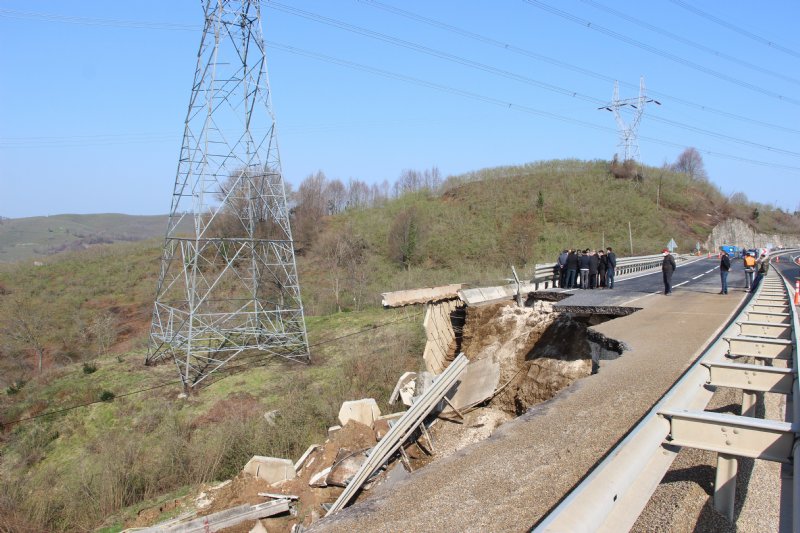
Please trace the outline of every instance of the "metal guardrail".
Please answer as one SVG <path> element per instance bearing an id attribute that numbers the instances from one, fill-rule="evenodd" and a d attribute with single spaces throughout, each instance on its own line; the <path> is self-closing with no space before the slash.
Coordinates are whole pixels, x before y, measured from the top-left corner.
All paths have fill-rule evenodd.
<path id="1" fill-rule="evenodd" d="M 616 278 L 625 275 L 649 270 L 661 267 L 664 255 L 660 254 L 659 255 L 639 256 L 618 258 L 615 273 Z M 530 283 L 536 286 L 534 290 L 548 289 L 554 287 L 553 272 L 556 262 L 551 263 L 541 264 L 534 265 L 534 273 Z M 677 263 L 684 262 L 696 256 L 686 255 L 674 255 Z"/>
<path id="2" fill-rule="evenodd" d="M 631 528 L 671 465 L 681 446 L 694 446 L 718 452 L 717 476 L 714 499 L 715 507 L 732 518 L 735 493 L 736 456 L 746 456 L 785 462 L 783 478 L 793 475 L 793 483 L 784 483 L 784 487 L 792 487 L 791 494 L 781 494 L 781 517 L 779 530 L 800 533 L 800 459 L 800 414 L 800 393 L 797 370 L 800 353 L 798 316 L 792 301 L 793 288 L 772 269 L 762 280 L 756 292 L 743 305 L 739 313 L 724 326 L 702 355 L 633 429 L 560 504 L 541 521 L 534 532 L 626 531 Z M 791 378 L 791 396 L 786 403 L 792 405 L 791 423 L 766 421 L 746 416 L 720 415 L 704 412 L 716 386 L 740 387 L 743 391 L 742 413 L 754 414 L 755 391 L 786 393 Z M 767 366 L 732 363 L 738 352 L 764 360 L 787 358 L 787 369 Z M 787 337 L 785 331 L 770 326 L 775 323 L 784 323 L 791 326 L 790 338 L 775 343 L 775 337 Z M 752 329 L 744 330 L 742 323 L 754 324 L 762 329 L 763 337 L 755 336 Z M 759 307 L 773 306 L 778 303 L 780 297 L 785 310 L 753 311 Z M 754 379 L 755 373 L 762 374 L 763 381 Z M 721 378 L 715 369 L 729 373 Z"/>

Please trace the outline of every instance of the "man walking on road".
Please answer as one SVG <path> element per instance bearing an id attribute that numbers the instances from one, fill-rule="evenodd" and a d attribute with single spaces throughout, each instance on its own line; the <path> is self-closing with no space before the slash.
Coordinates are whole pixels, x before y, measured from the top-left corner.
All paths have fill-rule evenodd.
<path id="1" fill-rule="evenodd" d="M 607 287 L 613 290 L 616 265 L 617 258 L 611 247 L 608 247 L 606 256 L 607 258 L 607 270 L 606 274 L 607 282 Z"/>
<path id="2" fill-rule="evenodd" d="M 728 294 L 727 278 L 731 267 L 730 258 L 726 251 L 722 250 L 721 254 L 720 263 L 721 290 L 719 294 Z"/>
<path id="3" fill-rule="evenodd" d="M 662 263 L 662 270 L 664 286 L 664 294 L 669 296 L 672 292 L 672 287 L 671 283 L 672 275 L 676 268 L 675 260 L 667 249 L 663 249 L 662 253 L 664 257 Z"/>

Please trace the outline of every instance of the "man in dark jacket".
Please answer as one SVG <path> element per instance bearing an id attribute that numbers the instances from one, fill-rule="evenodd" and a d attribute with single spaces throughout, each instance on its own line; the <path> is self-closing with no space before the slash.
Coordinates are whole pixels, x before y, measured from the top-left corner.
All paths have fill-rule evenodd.
<path id="1" fill-rule="evenodd" d="M 662 270 L 664 286 L 664 294 L 668 295 L 672 293 L 672 284 L 671 286 L 672 275 L 676 268 L 675 260 L 667 249 L 663 249 L 662 253 L 664 257 L 662 263 Z"/>
<path id="2" fill-rule="evenodd" d="M 574 250 L 569 250 L 568 255 L 566 262 L 566 288 L 570 289 L 575 288 L 576 276 L 579 264 L 578 258 Z"/>
<path id="3" fill-rule="evenodd" d="M 614 282 L 615 272 L 617 260 L 616 256 L 611 247 L 608 247 L 606 256 L 607 260 L 607 270 L 606 274 L 607 282 L 607 287 L 611 290 L 614 286 Z"/>
<path id="4" fill-rule="evenodd" d="M 587 289 L 589 286 L 589 275 L 590 263 L 589 250 L 585 249 L 581 254 L 580 250 L 578 258 L 579 259 L 580 281 L 580 289 Z"/>
<path id="5" fill-rule="evenodd" d="M 599 270 L 599 257 L 595 251 L 589 251 L 589 288 L 594 290 L 597 286 L 597 278 Z"/>
<path id="6" fill-rule="evenodd" d="M 562 251 L 557 260 L 557 265 L 559 269 L 559 282 L 558 286 L 561 288 L 566 288 L 566 263 L 569 253 L 566 249 Z"/>
<path id="7" fill-rule="evenodd" d="M 730 258 L 726 251 L 722 250 L 720 260 L 720 268 L 721 286 L 721 290 L 719 294 L 728 294 L 727 278 L 730 270 L 731 265 Z"/>

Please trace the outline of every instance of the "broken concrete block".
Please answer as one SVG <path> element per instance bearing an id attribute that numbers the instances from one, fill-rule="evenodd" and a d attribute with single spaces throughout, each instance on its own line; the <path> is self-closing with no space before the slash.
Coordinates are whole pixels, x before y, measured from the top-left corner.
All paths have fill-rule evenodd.
<path id="1" fill-rule="evenodd" d="M 342 426 L 346 425 L 349 420 L 354 420 L 367 426 L 372 426 L 373 422 L 381 415 L 380 411 L 375 400 L 370 397 L 365 399 L 343 402 L 338 417 L 339 422 Z"/>
<path id="2" fill-rule="evenodd" d="M 410 406 L 414 393 L 416 372 L 405 372 L 399 379 L 389 399 L 389 404 L 394 404 L 398 399 L 401 399 L 404 405 Z"/>
<path id="3" fill-rule="evenodd" d="M 321 446 L 315 444 L 310 446 L 298 460 L 294 465 L 295 471 L 298 472 L 302 469 L 311 454 L 317 450 L 321 448 Z"/>
<path id="4" fill-rule="evenodd" d="M 466 368 L 459 378 L 459 384 L 449 394 L 450 404 L 456 409 L 464 409 L 480 403 L 491 397 L 499 384 L 500 374 L 500 364 L 491 357 L 485 357 L 477 360 L 470 361 Z M 443 408 L 444 413 L 452 414 L 452 409 L 449 404 Z"/>
<path id="5" fill-rule="evenodd" d="M 353 477 L 367 458 L 365 451 L 353 452 L 346 449 L 340 449 L 333 466 L 330 469 L 330 471 L 326 478 L 326 483 L 330 486 L 346 487 L 348 483 Z"/>
<path id="6" fill-rule="evenodd" d="M 311 476 L 309 480 L 309 485 L 313 487 L 327 487 L 326 477 L 331 472 L 331 467 L 328 467 Z"/>
<path id="7" fill-rule="evenodd" d="M 259 456 L 253 456 L 244 467 L 243 472 L 264 480 L 271 484 L 277 483 L 283 481 L 296 478 L 296 473 L 293 462 L 287 459 Z"/>
<path id="8" fill-rule="evenodd" d="M 329 437 L 338 431 L 342 429 L 342 426 L 338 425 L 336 425 L 328 428 L 327 432 Z"/>

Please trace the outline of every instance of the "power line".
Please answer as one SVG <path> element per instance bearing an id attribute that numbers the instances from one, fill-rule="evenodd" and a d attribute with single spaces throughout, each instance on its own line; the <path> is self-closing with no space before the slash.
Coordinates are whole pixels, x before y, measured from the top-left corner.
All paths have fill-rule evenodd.
<path id="1" fill-rule="evenodd" d="M 492 46 L 540 61 L 612 84 L 618 80 L 612 77 L 523 48 L 448 24 L 415 13 L 382 3 L 376 0 L 359 0 L 359 2 L 413 20 Z M 789 133 L 800 134 L 800 130 L 751 118 L 690 101 L 660 91 L 651 90 L 647 91 L 662 101 L 668 100 L 672 103 L 676 103 L 705 112 Z M 620 85 L 637 90 L 639 86 L 619 80 Z"/>
<path id="2" fill-rule="evenodd" d="M 744 36 L 761 43 L 769 47 L 780 51 L 795 57 L 800 58 L 800 53 L 796 51 L 778 44 L 768 39 L 759 36 L 749 31 L 738 26 L 734 25 L 708 13 L 688 4 L 681 0 L 669 0 L 673 3 L 697 15 L 729 29 Z M 761 6 L 762 10 L 767 7 Z"/>
<path id="3" fill-rule="evenodd" d="M 722 80 L 751 90 L 781 101 L 795 105 L 800 105 L 800 101 L 780 94 L 759 86 L 708 68 L 668 52 L 634 39 L 581 18 L 537 0 L 524 0 L 528 4 L 590 29 L 667 59 Z"/>
<path id="4" fill-rule="evenodd" d="M 404 10 L 384 4 L 376 0 L 358 0 L 362 3 L 494 46 L 591 77 L 611 83 L 618 81 L 611 77 L 506 43 Z M 107 19 L 67 16 L 57 14 L 0 9 L 0 17 L 37 19 L 46 21 L 79 24 L 95 26 L 126 27 L 141 29 L 150 29 L 191 31 L 201 31 L 200 27 L 174 23 L 117 19 Z M 706 112 L 794 134 L 800 134 L 800 130 L 747 117 L 690 101 L 655 90 L 649 90 L 650 94 L 656 96 L 661 100 L 669 99 L 673 102 Z M 45 138 L 30 137 L 12 138 L 0 138 L 0 148 L 9 147 L 27 147 L 50 144 L 57 146 L 72 146 L 72 136 Z M 172 139 L 172 136 L 151 138 L 146 134 L 133 140 L 113 139 L 97 139 L 90 142 L 99 145 L 139 143 L 147 143 Z M 556 87 L 557 92 L 571 96 L 575 91 Z M 636 89 L 635 84 L 619 81 L 620 85 Z M 283 133 L 292 133 L 291 129 L 284 128 Z M 591 97 L 581 96 L 585 99 Z"/>
<path id="5" fill-rule="evenodd" d="M 616 134 L 616 130 L 581 120 L 491 97 L 412 77 L 310 51 L 270 41 L 265 41 L 266 45 L 271 48 L 334 64 L 380 76 L 456 95 L 509 109 L 601 131 Z M 756 160 L 709 150 L 701 150 L 703 153 L 725 159 L 749 163 L 760 166 L 799 172 L 800 167 L 779 164 Z M 682 149 L 687 148 L 684 144 L 643 136 L 639 138 L 653 143 Z"/>
<path id="6" fill-rule="evenodd" d="M 362 35 L 405 48 L 417 51 L 480 70 L 549 90 L 553 92 L 586 101 L 595 105 L 604 105 L 605 101 L 580 93 L 576 91 L 540 81 L 451 54 L 377 32 L 356 26 L 334 19 L 272 1 L 268 5 L 273 8 L 287 13 Z M 716 138 L 727 139 L 735 143 L 747 145 L 757 148 L 764 148 L 764 145 L 718 133 L 712 133 Z M 698 132 L 708 131 L 693 126 L 665 120 L 665 123 Z M 768 147 L 773 152 L 800 157 L 800 153 Z M 392 9 L 393 12 L 401 10 Z M 462 33 L 459 29 L 455 31 Z"/>
<path id="7" fill-rule="evenodd" d="M 191 25 L 163 22 L 142 21 L 113 19 L 106 19 L 63 15 L 48 13 L 22 11 L 0 8 L 0 17 L 20 19 L 28 19 L 92 26 L 119 27 L 125 28 L 179 31 L 201 31 L 202 27 Z"/>
<path id="8" fill-rule="evenodd" d="M 596 8 L 611 14 L 639 26 L 686 45 L 724 59 L 753 70 L 776 77 L 795 84 L 800 84 L 800 80 L 775 71 L 770 70 L 722 52 L 685 38 L 656 26 L 599 3 L 593 0 L 580 0 L 583 2 Z"/>

